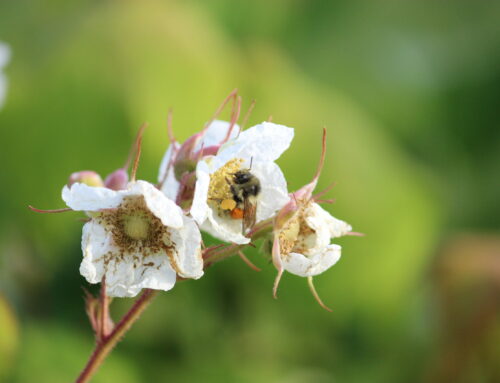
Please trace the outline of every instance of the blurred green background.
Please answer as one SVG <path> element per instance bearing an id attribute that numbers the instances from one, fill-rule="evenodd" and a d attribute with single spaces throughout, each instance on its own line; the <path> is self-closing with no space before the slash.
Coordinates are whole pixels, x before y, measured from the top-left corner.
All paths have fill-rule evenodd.
<path id="1" fill-rule="evenodd" d="M 0 40 L 10 44 L 13 56 L 5 71 L 9 84 L 6 102 L 0 112 L 0 382 L 68 382 L 74 380 L 92 351 L 93 336 L 84 311 L 82 286 L 89 287 L 79 274 L 81 224 L 78 213 L 44 216 L 28 211 L 28 203 L 41 208 L 64 207 L 59 193 L 70 172 L 91 168 L 105 175 L 122 165 L 138 126 L 147 120 L 150 124 L 145 136 L 139 178 L 156 182 L 158 164 L 167 146 L 166 109 L 174 108 L 174 130 L 181 141 L 201 128 L 227 94 L 237 86 L 244 99 L 244 110 L 254 98 L 258 101 L 249 123 L 258 123 L 272 115 L 274 121 L 296 128 L 296 140 L 279 162 L 293 191 L 309 181 L 319 158 L 322 126 L 328 127 L 328 154 L 319 188 L 337 180 L 338 185 L 328 194 L 338 201 L 327 209 L 367 236 L 342 238 L 343 257 L 337 265 L 316 279 L 316 288 L 333 313 L 322 310 L 311 297 L 304 279 L 285 273 L 277 302 L 270 295 L 276 270 L 257 251 L 247 253 L 263 271 L 255 273 L 236 257 L 212 267 L 201 280 L 184 283 L 158 297 L 103 366 L 93 381 L 130 383 L 152 381 L 195 382 L 500 382 L 500 130 L 498 106 L 500 83 L 500 2 L 486 2 L 261 1 L 199 0 L 177 1 L 0 1 Z M 116 319 L 133 300 L 123 299 L 112 303 Z"/>

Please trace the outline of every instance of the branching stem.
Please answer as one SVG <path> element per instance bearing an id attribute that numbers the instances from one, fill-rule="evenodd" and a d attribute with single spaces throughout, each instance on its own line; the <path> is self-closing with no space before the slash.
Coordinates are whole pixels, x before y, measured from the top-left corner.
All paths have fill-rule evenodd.
<path id="1" fill-rule="evenodd" d="M 86 366 L 77 379 L 76 383 L 88 383 L 108 355 L 124 335 L 137 320 L 158 292 L 157 290 L 146 289 L 120 321 L 108 335 L 107 333 L 106 326 L 108 298 L 101 295 L 101 309 L 100 326 L 101 337 L 98 336 L 96 346 Z M 207 254 L 204 254 L 205 268 L 206 268 L 217 262 L 237 254 L 247 245 L 240 245 L 234 244 L 223 248 L 218 247 L 206 250 Z M 248 235 L 253 240 L 259 239 L 272 232 L 273 226 L 273 221 L 269 219 L 258 224 Z M 105 285 L 105 281 L 103 281 L 103 288 Z"/>
<path id="2" fill-rule="evenodd" d="M 154 290 L 146 289 L 120 321 L 109 335 L 105 336 L 95 344 L 96 346 L 87 364 L 77 379 L 75 383 L 85 383 L 89 382 L 104 360 L 123 336 L 137 320 L 152 300 L 156 295 L 158 291 Z"/>

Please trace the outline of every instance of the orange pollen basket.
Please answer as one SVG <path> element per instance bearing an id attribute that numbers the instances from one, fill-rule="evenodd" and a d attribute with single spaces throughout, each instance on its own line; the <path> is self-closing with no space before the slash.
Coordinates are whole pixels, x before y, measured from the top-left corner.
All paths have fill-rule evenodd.
<path id="1" fill-rule="evenodd" d="M 234 219 L 242 219 L 244 214 L 244 211 L 242 209 L 236 208 L 232 210 L 231 211 L 231 217 Z"/>

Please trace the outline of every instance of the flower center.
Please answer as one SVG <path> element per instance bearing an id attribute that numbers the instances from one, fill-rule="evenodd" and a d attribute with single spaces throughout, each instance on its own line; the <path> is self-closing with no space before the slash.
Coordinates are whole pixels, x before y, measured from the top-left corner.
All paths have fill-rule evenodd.
<path id="1" fill-rule="evenodd" d="M 281 250 L 281 253 L 286 256 L 288 253 L 293 252 L 300 253 L 307 256 L 309 248 L 313 246 L 316 240 L 316 233 L 306 222 L 305 217 L 307 205 L 305 205 L 293 215 L 285 225 L 279 234 L 279 238 Z"/>
<path id="2" fill-rule="evenodd" d="M 299 235 L 300 229 L 300 218 L 299 214 L 295 214 L 285 225 L 279 234 L 279 237 L 281 252 L 284 256 L 285 255 L 291 252 L 296 244 Z"/>
<path id="3" fill-rule="evenodd" d="M 148 238 L 150 227 L 150 222 L 148 218 L 143 212 L 137 212 L 130 215 L 126 214 L 122 216 L 123 224 L 123 228 L 126 235 L 135 240 L 144 240 Z"/>
<path id="4" fill-rule="evenodd" d="M 162 223 L 160 219 L 153 215 L 147 206 L 142 196 L 126 197 L 118 208 L 104 211 L 96 218 L 100 224 L 104 225 L 108 231 L 112 233 L 114 243 L 119 248 L 122 253 L 140 253 L 144 255 L 159 253 L 168 249 L 174 247 L 170 240 L 170 233 L 167 228 Z"/>

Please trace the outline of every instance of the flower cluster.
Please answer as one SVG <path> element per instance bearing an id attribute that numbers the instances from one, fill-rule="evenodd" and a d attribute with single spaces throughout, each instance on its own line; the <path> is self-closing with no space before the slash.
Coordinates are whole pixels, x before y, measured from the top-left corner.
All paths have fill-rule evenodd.
<path id="1" fill-rule="evenodd" d="M 255 240 L 262 239 L 273 244 L 268 254 L 278 272 L 274 288 L 274 297 L 283 271 L 307 278 L 312 292 L 320 304 L 324 307 L 312 284 L 312 277 L 324 272 L 340 259 L 341 247 L 331 243 L 331 239 L 352 233 L 350 225 L 333 217 L 320 206 L 322 193 L 313 195 L 325 158 L 326 136 L 324 131 L 320 163 L 312 182 L 292 194 L 288 192 L 285 176 L 275 161 L 289 148 L 294 136 L 294 129 L 270 122 L 264 122 L 245 130 L 237 124 L 241 100 L 234 91 L 225 101 L 214 117 L 200 131 L 181 144 L 174 137 L 169 123 L 170 146 L 161 161 L 157 185 L 135 178 L 139 161 L 143 128 L 139 132 L 135 143 L 124 166 L 104 178 L 94 171 L 81 171 L 72 174 L 62 191 L 62 198 L 68 207 L 56 211 L 83 211 L 88 217 L 83 228 L 81 274 L 90 283 L 104 283 L 106 297 L 134 297 L 142 288 L 169 291 L 179 279 L 199 279 L 208 266 L 231 255 L 238 254 L 253 267 L 242 251 Z M 217 120 L 217 115 L 229 100 L 233 100 L 233 109 L 230 122 Z M 201 230 L 226 243 L 207 248 L 203 246 Z M 129 177 L 128 170 L 132 161 L 133 166 Z"/>

